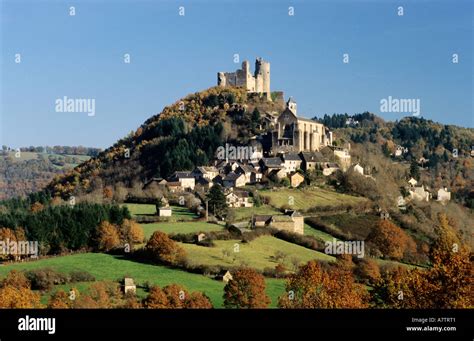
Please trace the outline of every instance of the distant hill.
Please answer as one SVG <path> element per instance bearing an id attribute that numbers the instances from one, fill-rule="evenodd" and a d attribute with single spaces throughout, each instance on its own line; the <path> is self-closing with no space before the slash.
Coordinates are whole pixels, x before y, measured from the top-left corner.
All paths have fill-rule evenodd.
<path id="1" fill-rule="evenodd" d="M 7 199 L 19 196 L 25 196 L 30 193 L 42 190 L 55 176 L 71 170 L 82 162 L 87 161 L 90 157 L 98 154 L 101 149 L 94 148 L 61 146 L 47 147 L 25 147 L 14 150 L 4 145 L 0 153 L 0 200 Z"/>

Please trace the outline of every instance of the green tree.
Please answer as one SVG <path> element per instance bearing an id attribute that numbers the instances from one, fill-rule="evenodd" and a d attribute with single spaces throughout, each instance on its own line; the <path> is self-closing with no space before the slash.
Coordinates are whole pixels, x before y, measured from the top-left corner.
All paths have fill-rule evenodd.
<path id="1" fill-rule="evenodd" d="M 410 170 L 409 172 L 411 177 L 412 177 L 418 181 L 420 180 L 420 173 L 418 165 L 416 161 L 416 160 L 412 159 L 414 160 L 411 161 Z"/>
<path id="2" fill-rule="evenodd" d="M 227 208 L 226 199 L 221 186 L 219 185 L 214 185 L 209 191 L 207 195 L 209 209 L 214 215 L 218 216 L 222 216 L 226 214 L 227 210 Z"/>

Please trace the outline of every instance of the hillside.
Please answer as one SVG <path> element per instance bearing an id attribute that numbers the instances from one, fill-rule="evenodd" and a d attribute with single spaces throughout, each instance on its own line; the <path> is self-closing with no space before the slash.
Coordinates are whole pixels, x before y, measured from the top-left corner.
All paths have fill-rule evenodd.
<path id="1" fill-rule="evenodd" d="M 47 188 L 55 195 L 65 198 L 72 194 L 79 195 L 101 190 L 106 186 L 113 186 L 120 183 L 128 187 L 140 184 L 153 177 L 166 177 L 176 170 L 189 169 L 198 165 L 206 165 L 214 156 L 216 149 L 226 143 L 243 144 L 248 143 L 250 137 L 258 132 L 258 125 L 261 119 L 251 115 L 256 107 L 260 112 L 282 110 L 284 103 L 264 101 L 257 96 L 248 99 L 246 91 L 240 88 L 226 88 L 215 87 L 190 95 L 163 109 L 161 113 L 150 118 L 133 133 L 117 142 L 94 158 L 78 166 L 74 170 L 56 178 Z"/>
<path id="2" fill-rule="evenodd" d="M 72 195 L 78 196 L 93 195 L 100 199 L 105 188 L 110 188 L 113 193 L 123 193 L 113 198 L 120 201 L 124 199 L 124 193 L 141 192 L 144 183 L 152 177 L 166 177 L 178 170 L 192 169 L 196 166 L 209 164 L 217 148 L 227 143 L 246 145 L 252 137 L 264 132 L 261 128 L 264 124 L 264 113 L 282 111 L 284 105 L 283 101 L 268 102 L 257 95 L 249 96 L 244 89 L 214 87 L 204 91 L 188 95 L 147 120 L 135 132 L 120 140 L 111 147 L 63 175 L 57 176 L 47 187 L 53 196 L 60 196 L 65 199 Z M 418 180 L 430 188 L 448 187 L 453 193 L 454 202 L 447 206 L 448 211 L 460 219 L 461 229 L 466 232 L 471 213 L 458 205 L 474 208 L 474 166 L 470 154 L 474 139 L 474 129 L 443 125 L 422 118 L 408 117 L 396 122 L 387 122 L 369 112 L 352 116 L 356 124 L 347 124 L 348 115 L 326 115 L 321 119 L 315 118 L 332 129 L 336 138 L 335 145 L 343 146 L 350 142 L 351 148 L 352 164 L 361 163 L 376 181 L 361 181 L 348 174 L 329 181 L 338 191 L 368 198 L 381 208 L 391 211 L 397 216 L 395 201 L 401 195 L 414 163 L 424 158 L 424 163 L 416 165 Z M 437 207 L 414 205 L 412 214 L 402 215 L 397 219 L 400 224 L 432 236 Z M 407 148 L 401 155 L 395 156 L 398 148 Z"/>
<path id="3" fill-rule="evenodd" d="M 4 145 L 0 155 L 0 200 L 7 199 L 20 196 L 23 197 L 30 193 L 39 191 L 49 184 L 55 176 L 71 170 L 83 162 L 98 154 L 99 149 L 92 148 L 63 146 L 45 147 L 30 147 L 13 150 Z"/>

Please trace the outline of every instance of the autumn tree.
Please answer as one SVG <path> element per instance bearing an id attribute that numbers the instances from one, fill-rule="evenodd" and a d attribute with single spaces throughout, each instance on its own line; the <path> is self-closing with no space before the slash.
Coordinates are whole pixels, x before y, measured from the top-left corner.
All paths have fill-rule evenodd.
<path id="1" fill-rule="evenodd" d="M 108 251 L 117 247 L 120 245 L 120 238 L 118 230 L 116 226 L 112 224 L 107 221 L 100 222 L 98 229 L 98 245 L 99 249 L 104 251 Z"/>
<path id="2" fill-rule="evenodd" d="M 164 292 L 159 286 L 153 286 L 152 288 L 151 286 L 149 293 L 143 302 L 143 306 L 146 308 L 158 309 L 169 308 L 170 304 L 166 294 Z"/>
<path id="3" fill-rule="evenodd" d="M 108 281 L 100 281 L 92 284 L 89 289 L 87 294 L 83 294 L 78 297 L 75 301 L 74 306 L 76 308 L 112 308 L 118 305 L 121 301 L 122 296 L 119 287 L 117 283 Z"/>
<path id="4" fill-rule="evenodd" d="M 146 245 L 146 249 L 151 259 L 158 262 L 162 262 L 175 265 L 180 263 L 184 261 L 186 257 L 185 250 L 181 246 L 171 239 L 170 239 L 166 233 L 159 231 L 155 231 L 148 241 Z"/>
<path id="5" fill-rule="evenodd" d="M 24 274 L 13 269 L 1 283 L 0 290 L 0 308 L 41 308 L 40 295 L 34 292 L 30 289 L 31 285 Z"/>
<path id="6" fill-rule="evenodd" d="M 31 205 L 30 210 L 33 213 L 35 213 L 40 211 L 44 209 L 44 205 L 39 202 L 36 202 Z"/>
<path id="7" fill-rule="evenodd" d="M 372 294 L 372 300 L 376 306 L 398 308 L 417 308 L 421 309 L 432 308 L 438 309 L 457 308 L 471 308 L 474 304 L 474 298 L 472 294 L 472 264 L 470 260 L 470 250 L 462 244 L 450 225 L 445 214 L 439 214 L 438 238 L 432 248 L 430 256 L 432 267 L 428 269 L 409 269 L 400 267 L 394 270 L 384 273 L 381 280 L 375 285 Z"/>
<path id="8" fill-rule="evenodd" d="M 200 292 L 192 292 L 186 302 L 186 308 L 193 309 L 211 309 L 214 307 L 213 306 L 208 296 Z"/>
<path id="9" fill-rule="evenodd" d="M 415 253 L 416 246 L 413 240 L 400 228 L 388 220 L 380 220 L 378 224 L 373 229 L 366 239 L 366 242 L 371 244 L 377 247 L 384 257 L 400 260 L 407 254 Z"/>
<path id="10" fill-rule="evenodd" d="M 179 308 L 202 309 L 208 309 L 213 308 L 209 298 L 204 294 L 200 292 L 194 292 L 190 293 L 182 286 L 175 284 L 170 284 L 161 289 L 160 287 L 156 286 L 151 287 L 148 296 L 143 301 L 143 306 L 147 308 L 158 309 L 170 308 L 175 309 Z"/>
<path id="11" fill-rule="evenodd" d="M 31 288 L 31 283 L 26 276 L 24 272 L 22 272 L 15 270 L 11 270 L 8 274 L 1 282 L 1 287 L 5 287 L 9 286 L 18 289 L 24 288 L 29 289 Z"/>
<path id="12" fill-rule="evenodd" d="M 143 242 L 144 240 L 144 234 L 143 229 L 139 224 L 132 220 L 128 219 L 124 219 L 120 229 L 121 231 L 121 237 L 124 242 L 128 242 L 134 244 L 138 244 Z"/>
<path id="13" fill-rule="evenodd" d="M 49 298 L 47 306 L 50 309 L 64 309 L 71 308 L 73 304 L 73 300 L 71 300 L 70 295 L 63 290 L 58 290 Z"/>
<path id="14" fill-rule="evenodd" d="M 17 288 L 10 286 L 5 286 L 0 289 L 0 308 L 16 308 L 20 309 L 31 308 L 41 308 L 42 306 L 39 293 L 34 293 L 31 289 L 27 288 Z"/>
<path id="15" fill-rule="evenodd" d="M 265 279 L 261 274 L 250 268 L 242 268 L 235 271 L 232 275 L 233 278 L 227 283 L 224 289 L 224 305 L 228 308 L 266 308 L 270 303 L 270 299 L 266 294 L 265 290 L 266 288 Z"/>
<path id="16" fill-rule="evenodd" d="M 177 284 L 171 284 L 164 287 L 163 291 L 167 297 L 170 307 L 175 308 L 182 308 L 186 307 L 186 301 L 189 297 L 189 293 L 186 289 L 181 286 Z"/>
<path id="17" fill-rule="evenodd" d="M 367 307 L 368 296 L 364 288 L 360 285 L 355 283 L 352 273 L 347 261 L 339 261 L 338 264 L 325 268 L 319 263 L 315 261 L 310 261 L 306 265 L 302 266 L 296 274 L 290 276 L 286 285 L 286 293 L 279 298 L 279 307 L 284 308 L 363 308 Z"/>
<path id="18" fill-rule="evenodd" d="M 368 258 L 359 260 L 355 269 L 355 273 L 359 278 L 362 281 L 369 285 L 378 282 L 381 278 L 380 268 L 379 267 L 375 260 Z"/>

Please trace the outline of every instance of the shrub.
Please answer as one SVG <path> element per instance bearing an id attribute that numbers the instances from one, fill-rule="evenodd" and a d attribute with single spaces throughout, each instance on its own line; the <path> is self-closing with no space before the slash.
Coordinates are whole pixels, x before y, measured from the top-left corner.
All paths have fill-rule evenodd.
<path id="1" fill-rule="evenodd" d="M 87 272 L 83 271 L 74 271 L 70 272 L 70 282 L 92 282 L 96 280 L 94 276 Z"/>
<path id="2" fill-rule="evenodd" d="M 40 290 L 47 291 L 51 289 L 55 285 L 65 284 L 69 282 L 69 278 L 68 275 L 63 274 L 56 271 L 50 268 L 43 268 L 39 269 L 31 270 L 26 272 L 26 276 L 31 283 L 31 290 Z"/>

